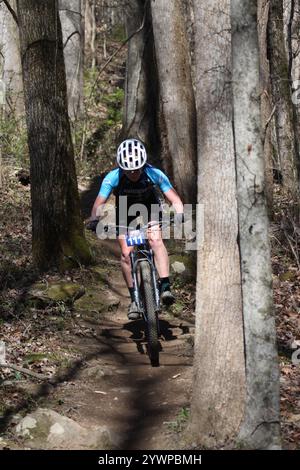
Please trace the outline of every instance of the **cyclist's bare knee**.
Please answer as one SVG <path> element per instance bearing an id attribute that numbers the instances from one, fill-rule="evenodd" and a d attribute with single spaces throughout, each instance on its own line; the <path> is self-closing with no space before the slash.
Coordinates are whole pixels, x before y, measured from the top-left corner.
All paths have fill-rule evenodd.
<path id="1" fill-rule="evenodd" d="M 122 251 L 121 258 L 121 262 L 126 264 L 130 265 L 130 251 L 124 251 L 123 253 Z"/>
<path id="2" fill-rule="evenodd" d="M 149 238 L 149 243 L 151 248 L 154 251 L 163 247 L 164 247 L 164 244 L 162 239 L 161 238 L 153 239 Z"/>

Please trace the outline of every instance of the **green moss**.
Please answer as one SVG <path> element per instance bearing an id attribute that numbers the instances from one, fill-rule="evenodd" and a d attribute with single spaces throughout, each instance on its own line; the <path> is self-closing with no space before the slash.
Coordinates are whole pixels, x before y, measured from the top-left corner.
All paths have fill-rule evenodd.
<path id="1" fill-rule="evenodd" d="M 77 267 L 81 265 L 88 265 L 93 263 L 93 258 L 91 250 L 83 234 L 82 234 L 75 230 L 73 234 L 70 234 L 68 240 L 62 244 L 62 251 L 63 255 L 59 263 L 59 268 L 61 272 L 63 272 L 74 267 Z"/>
<path id="2" fill-rule="evenodd" d="M 25 356 L 23 360 L 24 364 L 32 364 L 40 362 L 46 359 L 50 362 L 59 365 L 65 364 L 66 358 L 61 356 L 57 353 L 30 353 Z"/>
<path id="3" fill-rule="evenodd" d="M 185 306 L 183 302 L 179 301 L 178 301 L 172 305 L 171 310 L 174 316 L 177 316 L 181 314 Z"/>
<path id="4" fill-rule="evenodd" d="M 113 27 L 111 32 L 110 39 L 117 42 L 121 42 L 125 41 L 126 37 L 126 33 L 125 28 L 123 24 L 118 24 Z"/>
<path id="5" fill-rule="evenodd" d="M 103 285 L 107 284 L 107 277 L 109 273 L 109 269 L 106 267 L 95 266 L 91 268 L 91 271 L 93 275 L 94 281 L 97 282 L 98 285 Z"/>
<path id="6" fill-rule="evenodd" d="M 40 282 L 33 285 L 28 294 L 28 297 L 26 303 L 28 306 L 38 308 L 43 307 L 46 305 L 59 305 L 61 313 L 64 313 L 65 308 L 65 304 L 72 304 L 74 301 L 76 299 L 83 295 L 85 291 L 83 287 L 78 284 L 72 283 L 63 282 L 59 283 L 52 283 L 48 284 Z"/>
<path id="7" fill-rule="evenodd" d="M 3 155 L 15 158 L 23 166 L 29 166 L 29 155 L 27 141 L 27 133 L 25 124 L 24 119 L 17 118 L 12 115 L 10 116 L 6 116 L 5 119 L 0 120 L 0 136 L 2 151 Z"/>
<path id="8" fill-rule="evenodd" d="M 33 353 L 25 356 L 23 362 L 27 364 L 31 364 L 42 361 L 43 359 L 47 358 L 47 354 L 41 353 Z"/>
<path id="9" fill-rule="evenodd" d="M 104 123 L 107 127 L 111 127 L 122 121 L 122 106 L 124 99 L 124 92 L 121 88 L 117 88 L 114 92 L 107 95 L 104 95 L 102 101 L 106 104 L 107 108 L 107 112 L 108 116 Z"/>
<path id="10" fill-rule="evenodd" d="M 117 309 L 119 304 L 119 298 L 109 295 L 107 291 L 100 290 L 98 285 L 93 288 L 88 289 L 85 295 L 75 302 L 75 307 L 76 311 L 81 313 L 82 315 L 90 317 L 96 321 L 103 316 L 103 314 Z"/>

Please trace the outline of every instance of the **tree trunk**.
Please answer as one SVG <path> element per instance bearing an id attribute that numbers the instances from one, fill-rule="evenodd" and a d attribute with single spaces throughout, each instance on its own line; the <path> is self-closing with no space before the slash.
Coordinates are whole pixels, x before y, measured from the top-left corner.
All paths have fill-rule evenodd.
<path id="1" fill-rule="evenodd" d="M 18 116 L 24 114 L 23 88 L 22 77 L 22 72 L 20 56 L 20 48 L 18 28 L 16 22 L 4 3 L 0 3 L 0 49 L 1 55 L 0 62 L 2 62 L 2 69 L 1 78 L 3 79 L 6 86 L 6 110 L 7 114 L 11 114 Z M 17 8 L 15 0 L 11 0 L 10 4 L 13 9 Z"/>
<path id="2" fill-rule="evenodd" d="M 230 0 L 211 0 L 205 4 L 199 0 L 195 0 L 196 94 L 198 125 L 198 202 L 204 205 L 204 220 L 205 232 L 204 243 L 198 254 L 196 321 L 192 415 L 190 433 L 194 441 L 201 446 L 215 448 L 228 443 L 236 436 L 243 418 L 245 397 L 245 371 L 240 266 L 238 239 L 238 218 L 236 196 L 236 179 L 232 116 L 230 27 Z M 202 232 L 199 225 L 196 233 Z"/>
<path id="3" fill-rule="evenodd" d="M 167 149 L 165 149 L 171 158 L 174 179 L 176 188 L 185 202 L 195 202 L 197 193 L 196 182 L 196 124 L 195 105 L 190 66 L 188 42 L 180 4 L 180 0 L 151 0 L 151 6 L 153 29 L 159 79 L 160 95 L 165 124 Z"/>
<path id="4" fill-rule="evenodd" d="M 85 3 L 85 50 L 89 50 L 91 57 L 91 66 L 93 69 L 96 65 L 96 51 L 95 47 L 96 31 L 96 27 L 95 4 L 95 0 L 86 0 Z"/>
<path id="5" fill-rule="evenodd" d="M 83 109 L 83 68 L 84 32 L 82 16 L 81 0 L 59 0 L 60 19 L 62 27 L 63 37 L 65 63 L 68 95 L 68 107 L 69 117 L 73 120 L 79 117 Z"/>
<path id="6" fill-rule="evenodd" d="M 272 0 L 270 3 L 268 36 L 268 45 L 272 87 L 274 102 L 276 109 L 275 118 L 278 148 L 284 187 L 289 195 L 293 198 L 294 202 L 298 201 L 299 195 L 299 158 L 293 120 L 293 106 L 291 96 L 291 87 L 289 77 L 289 67 L 286 53 L 283 20 L 283 9 L 282 0 Z"/>
<path id="7" fill-rule="evenodd" d="M 31 169 L 31 187 L 33 232 L 33 259 L 40 269 L 46 269 L 54 265 L 63 270 L 67 266 L 91 261 L 90 252 L 84 238 L 80 211 L 74 160 L 74 155 L 67 110 L 67 93 L 61 28 L 58 10 L 58 2 L 54 0 L 43 1 L 27 0 L 18 0 L 17 4 L 20 32 L 20 37 L 23 72 L 25 101 Z"/>
<path id="8" fill-rule="evenodd" d="M 242 285 L 246 365 L 246 414 L 239 438 L 241 444 L 246 447 L 256 449 L 280 447 L 278 356 L 276 348 L 276 336 L 272 295 L 272 279 L 268 230 L 268 218 L 266 210 L 263 149 L 260 138 L 259 79 L 259 56 L 257 26 L 257 0 L 231 0 L 232 34 L 233 84 L 234 106 L 234 128 L 237 171 L 237 177 Z"/>
<path id="9" fill-rule="evenodd" d="M 260 81 L 261 101 L 262 133 L 265 167 L 265 190 L 269 215 L 272 217 L 273 213 L 273 169 L 274 165 L 273 160 L 272 135 L 273 120 L 273 106 L 269 63 L 267 55 L 267 29 L 269 13 L 269 0 L 258 0 L 258 33 L 259 43 L 260 65 Z"/>
<path id="10" fill-rule="evenodd" d="M 125 97 L 125 101 L 123 127 L 123 137 L 136 137 L 145 142 L 151 153 L 157 152 L 156 118 L 157 94 L 157 75 L 154 64 L 154 52 L 153 37 L 149 15 L 148 3 L 143 0 L 131 0 L 130 7 L 127 12 L 126 19 L 126 33 L 127 37 L 140 29 L 144 23 L 144 28 L 134 36 L 129 42 L 128 49 L 126 72 Z"/>

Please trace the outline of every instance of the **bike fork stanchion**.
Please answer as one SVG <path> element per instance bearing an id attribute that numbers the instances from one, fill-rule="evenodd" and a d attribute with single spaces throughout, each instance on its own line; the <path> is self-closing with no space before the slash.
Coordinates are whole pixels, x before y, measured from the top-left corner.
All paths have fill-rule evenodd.
<path id="1" fill-rule="evenodd" d="M 140 303 L 139 292 L 137 275 L 136 268 L 135 270 L 134 263 L 135 263 L 134 258 L 133 252 L 130 253 L 131 264 L 131 268 L 132 276 L 133 280 L 134 294 L 136 305 L 137 305 L 140 312 L 142 311 L 142 307 Z"/>

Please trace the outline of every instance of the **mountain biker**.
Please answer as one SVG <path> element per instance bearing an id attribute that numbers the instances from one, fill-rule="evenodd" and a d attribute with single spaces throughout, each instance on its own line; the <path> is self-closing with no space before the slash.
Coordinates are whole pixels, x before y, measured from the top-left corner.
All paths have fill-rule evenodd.
<path id="1" fill-rule="evenodd" d="M 99 215 L 103 214 L 105 203 L 113 191 L 116 197 L 116 213 L 117 225 L 128 226 L 136 216 L 129 216 L 128 211 L 133 204 L 142 204 L 147 208 L 147 213 L 151 214 L 151 205 L 159 205 L 159 200 L 157 186 L 176 210 L 175 218 L 176 222 L 183 222 L 183 203 L 167 177 L 162 171 L 148 164 L 146 149 L 142 142 L 134 138 L 129 138 L 120 144 L 117 151 L 117 161 L 118 167 L 109 172 L 103 180 L 92 210 L 90 221 L 94 221 Z M 169 260 L 167 251 L 162 238 L 161 231 L 156 224 L 156 230 L 149 230 L 148 235 L 149 244 L 153 251 L 155 263 L 160 279 L 160 293 L 162 302 L 166 305 L 172 304 L 176 300 L 171 291 L 169 275 Z M 121 264 L 123 275 L 129 291 L 131 301 L 128 311 L 128 319 L 133 320 L 138 319 L 140 315 L 134 297 L 134 291 L 131 270 L 130 253 L 133 248 L 126 245 L 125 235 L 117 232 L 118 240 L 121 250 Z M 120 196 L 127 196 L 127 214 L 119 213 Z M 157 222 L 157 217 L 153 221 L 149 216 L 147 222 Z"/>

